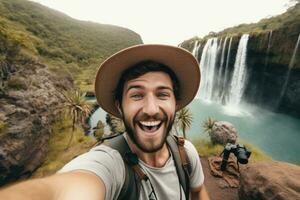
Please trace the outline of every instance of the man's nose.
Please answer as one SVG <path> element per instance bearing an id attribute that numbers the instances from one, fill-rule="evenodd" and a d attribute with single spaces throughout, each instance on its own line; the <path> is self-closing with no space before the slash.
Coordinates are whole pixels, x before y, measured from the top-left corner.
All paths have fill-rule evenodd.
<path id="1" fill-rule="evenodd" d="M 146 100 L 145 98 L 145 103 L 143 107 L 143 112 L 149 116 L 153 116 L 157 114 L 158 112 L 159 114 L 159 106 L 157 100 L 154 95 L 147 95 Z"/>

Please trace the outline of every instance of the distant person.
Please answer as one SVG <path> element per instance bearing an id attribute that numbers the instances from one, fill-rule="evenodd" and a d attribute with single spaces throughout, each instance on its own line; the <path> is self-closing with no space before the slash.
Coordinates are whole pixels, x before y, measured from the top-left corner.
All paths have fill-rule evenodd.
<path id="1" fill-rule="evenodd" d="M 199 86 L 200 78 L 200 72 L 198 64 L 194 57 L 186 50 L 172 46 L 162 45 L 138 45 L 123 50 L 115 54 L 102 63 L 96 77 L 95 86 L 97 101 L 104 110 L 124 120 L 126 132 L 115 137 L 105 140 L 105 144 L 101 144 L 95 147 L 88 152 L 77 157 L 64 166 L 57 174 L 44 178 L 32 180 L 17 184 L 0 191 L 0 199 L 40 199 L 44 200 L 53 199 L 92 200 L 104 199 L 108 200 L 113 199 L 169 200 L 200 199 L 205 200 L 209 198 L 204 185 L 204 175 L 198 154 L 192 143 L 170 133 L 175 117 L 176 112 L 191 102 L 195 96 Z"/>

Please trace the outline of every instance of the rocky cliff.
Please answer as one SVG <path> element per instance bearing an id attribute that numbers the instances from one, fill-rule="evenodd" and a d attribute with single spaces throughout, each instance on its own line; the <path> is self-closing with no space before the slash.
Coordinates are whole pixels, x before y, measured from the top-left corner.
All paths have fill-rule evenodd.
<path id="1" fill-rule="evenodd" d="M 0 185 L 7 182 L 29 174 L 40 165 L 47 151 L 48 142 L 51 131 L 50 125 L 59 113 L 63 104 L 63 97 L 59 91 L 68 90 L 72 89 L 72 79 L 66 75 L 59 77 L 50 73 L 45 65 L 32 62 L 18 63 L 11 63 L 1 60 L 0 65 L 1 74 L 0 81 L 0 134 Z"/>
<path id="2" fill-rule="evenodd" d="M 291 8 L 284 14 L 269 19 L 265 19 L 256 24 L 242 25 L 227 29 L 219 33 L 213 33 L 203 38 L 193 38 L 182 43 L 181 47 L 185 48 L 194 53 L 200 63 L 203 55 L 203 50 L 207 42 L 211 38 L 217 38 L 218 48 L 216 51 L 216 62 L 215 67 L 217 73 L 220 69 L 222 63 L 228 67 L 227 72 L 231 80 L 240 39 L 243 34 L 249 34 L 249 38 L 247 46 L 247 58 L 246 60 L 247 74 L 243 96 L 244 101 L 262 106 L 272 110 L 290 114 L 300 116 L 300 49 L 299 45 L 300 31 L 300 3 Z M 230 88 L 230 79 L 227 83 L 226 88 Z M 221 62 L 222 50 L 225 55 Z M 298 50 L 296 48 L 298 40 Z"/>

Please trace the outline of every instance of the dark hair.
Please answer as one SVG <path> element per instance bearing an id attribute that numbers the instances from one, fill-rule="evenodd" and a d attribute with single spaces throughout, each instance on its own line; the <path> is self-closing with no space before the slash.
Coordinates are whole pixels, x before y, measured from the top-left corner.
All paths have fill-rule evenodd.
<path id="1" fill-rule="evenodd" d="M 177 77 L 175 73 L 167 66 L 161 63 L 155 61 L 147 60 L 148 61 L 143 61 L 136 64 L 130 67 L 122 73 L 121 78 L 120 78 L 115 91 L 115 100 L 121 102 L 122 100 L 123 91 L 125 82 L 134 79 L 143 75 L 149 72 L 164 72 L 170 76 L 172 82 L 174 95 L 177 101 L 178 100 L 180 99 L 179 88 L 180 90 L 180 85 Z"/>

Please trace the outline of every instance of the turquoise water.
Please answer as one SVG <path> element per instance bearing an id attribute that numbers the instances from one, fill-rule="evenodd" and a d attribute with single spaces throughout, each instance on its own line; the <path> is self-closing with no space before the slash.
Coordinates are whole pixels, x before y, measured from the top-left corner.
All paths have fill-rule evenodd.
<path id="1" fill-rule="evenodd" d="M 204 102 L 198 99 L 196 99 L 188 106 L 193 115 L 193 120 L 192 127 L 187 132 L 187 137 L 191 140 L 199 138 L 209 138 L 202 127 L 203 121 L 209 117 L 211 117 L 219 121 L 227 121 L 233 124 L 237 130 L 239 139 L 255 145 L 276 160 L 280 160 L 300 164 L 300 119 L 294 118 L 286 115 L 274 113 L 254 106 L 246 105 L 240 106 L 239 108 L 235 107 L 234 108 L 221 106 L 215 103 Z M 105 113 L 100 107 L 93 115 L 90 120 L 91 126 L 94 127 L 99 119 L 105 122 Z"/>

